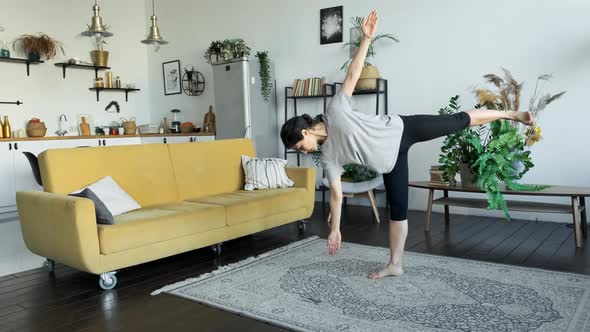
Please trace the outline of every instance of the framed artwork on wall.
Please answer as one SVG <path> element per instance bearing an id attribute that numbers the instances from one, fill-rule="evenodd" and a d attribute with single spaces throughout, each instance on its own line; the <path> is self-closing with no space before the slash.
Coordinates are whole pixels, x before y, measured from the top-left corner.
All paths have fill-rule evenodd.
<path id="1" fill-rule="evenodd" d="M 182 94 L 181 88 L 180 69 L 180 60 L 175 60 L 173 61 L 165 62 L 162 64 L 163 70 L 164 90 L 164 94 L 167 95 Z"/>
<path id="2" fill-rule="evenodd" d="M 336 6 L 338 7 L 325 8 L 320 10 L 320 45 L 335 43 L 339 43 L 343 41 L 343 6 Z"/>

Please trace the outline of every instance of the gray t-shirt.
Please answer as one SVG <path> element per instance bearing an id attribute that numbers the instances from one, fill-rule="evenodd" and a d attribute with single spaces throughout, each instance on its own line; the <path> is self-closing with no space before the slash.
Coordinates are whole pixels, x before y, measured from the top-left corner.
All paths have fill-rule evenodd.
<path id="1" fill-rule="evenodd" d="M 361 164 L 369 167 L 379 173 L 388 173 L 393 169 L 396 162 L 403 130 L 403 120 L 397 115 L 368 115 L 359 111 L 353 110 L 351 98 L 341 88 L 334 96 L 327 107 L 324 115 L 324 119 L 328 136 L 321 146 L 321 163 L 330 184 L 344 173 L 343 165 L 350 164 Z"/>

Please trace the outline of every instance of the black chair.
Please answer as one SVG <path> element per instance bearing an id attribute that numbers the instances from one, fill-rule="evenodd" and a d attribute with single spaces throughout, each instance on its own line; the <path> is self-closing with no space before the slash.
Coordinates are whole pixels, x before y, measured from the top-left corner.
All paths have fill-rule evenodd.
<path id="1" fill-rule="evenodd" d="M 40 173 L 39 164 L 37 156 L 30 152 L 23 152 L 23 153 L 28 160 L 32 169 L 33 174 L 36 181 L 40 186 L 43 186 L 41 177 Z"/>

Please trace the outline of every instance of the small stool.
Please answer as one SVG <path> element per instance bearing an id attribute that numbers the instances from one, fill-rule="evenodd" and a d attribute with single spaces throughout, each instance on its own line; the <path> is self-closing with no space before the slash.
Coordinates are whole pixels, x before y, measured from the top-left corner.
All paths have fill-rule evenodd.
<path id="1" fill-rule="evenodd" d="M 342 192 L 343 197 L 368 197 L 370 201 L 372 207 L 376 222 L 380 224 L 380 218 L 378 210 L 376 204 L 375 197 L 373 191 L 374 189 L 383 184 L 383 180 L 382 176 L 378 176 L 368 181 L 358 182 L 341 182 Z M 327 178 L 323 178 L 322 183 L 324 186 L 329 187 L 329 183 Z M 331 218 L 331 213 L 328 218 L 328 224 Z"/>

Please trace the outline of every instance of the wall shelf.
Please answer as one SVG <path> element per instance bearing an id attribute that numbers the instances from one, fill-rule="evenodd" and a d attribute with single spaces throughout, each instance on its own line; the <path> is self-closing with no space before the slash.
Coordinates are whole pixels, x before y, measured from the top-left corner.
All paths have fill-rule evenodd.
<path id="1" fill-rule="evenodd" d="M 111 69 L 111 67 L 104 66 L 100 66 L 81 64 L 73 64 L 66 62 L 62 62 L 64 63 L 55 63 L 55 66 L 62 67 L 63 75 L 64 80 L 66 77 L 66 68 L 70 67 L 74 68 L 83 69 L 94 69 L 95 71 L 95 78 L 99 77 L 98 76 L 98 71 L 100 70 L 104 70 Z"/>
<path id="2" fill-rule="evenodd" d="M 36 61 L 23 58 L 8 58 L 0 57 L 0 61 L 7 62 L 19 63 L 23 63 L 26 64 L 27 70 L 27 76 L 30 76 L 30 65 L 33 64 L 40 64 L 45 62 L 40 60 Z"/>
<path id="3" fill-rule="evenodd" d="M 89 88 L 89 90 L 94 91 L 96 91 L 97 101 L 98 103 L 99 99 L 100 91 L 124 91 L 125 93 L 126 103 L 128 100 L 128 93 L 131 92 L 140 91 L 140 89 L 132 88 L 107 88 L 95 87 L 91 87 L 93 88 Z"/>

